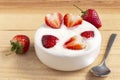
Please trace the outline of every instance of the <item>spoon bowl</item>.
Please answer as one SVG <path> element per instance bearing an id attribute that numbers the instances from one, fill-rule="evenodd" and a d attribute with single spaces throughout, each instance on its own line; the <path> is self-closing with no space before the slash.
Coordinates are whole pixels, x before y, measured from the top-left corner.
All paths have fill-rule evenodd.
<path id="1" fill-rule="evenodd" d="M 94 75 L 104 77 L 108 75 L 111 71 L 105 64 L 101 64 L 103 65 L 96 66 L 91 69 L 91 71 Z"/>

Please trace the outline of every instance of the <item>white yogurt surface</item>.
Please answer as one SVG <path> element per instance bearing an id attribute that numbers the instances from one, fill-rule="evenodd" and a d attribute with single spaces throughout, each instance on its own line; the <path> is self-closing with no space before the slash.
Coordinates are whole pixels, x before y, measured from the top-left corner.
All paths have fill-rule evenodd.
<path id="1" fill-rule="evenodd" d="M 84 55 L 88 53 L 98 47 L 101 42 L 101 37 L 99 32 L 98 29 L 97 29 L 91 24 L 83 20 L 82 24 L 79 25 L 74 27 L 74 28 L 69 29 L 63 24 L 62 24 L 60 29 L 55 29 L 51 28 L 48 26 L 44 24 L 41 26 L 40 27 L 36 32 L 35 35 L 35 43 L 38 47 L 46 52 L 46 53 L 51 54 L 58 56 L 64 56 L 62 57 L 67 56 L 71 57 L 73 56 Z M 63 47 L 64 43 L 70 39 L 71 37 L 76 36 L 80 36 L 81 33 L 85 31 L 89 31 L 90 30 L 94 31 L 94 36 L 93 38 L 85 39 L 87 47 L 85 49 L 79 50 L 74 50 L 68 49 Z M 44 48 L 42 44 L 42 40 L 41 39 L 43 35 L 51 35 L 55 36 L 59 39 L 57 43 L 54 47 L 50 48 Z"/>

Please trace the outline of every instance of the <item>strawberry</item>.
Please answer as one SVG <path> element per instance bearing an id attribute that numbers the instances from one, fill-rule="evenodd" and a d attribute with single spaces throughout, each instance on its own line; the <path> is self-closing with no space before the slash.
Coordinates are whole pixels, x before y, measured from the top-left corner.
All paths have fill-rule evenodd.
<path id="1" fill-rule="evenodd" d="M 72 27 L 78 25 L 82 23 L 82 18 L 79 16 L 75 16 L 71 14 L 65 14 L 64 19 L 64 24 L 65 24 L 67 28 L 71 28 Z"/>
<path id="2" fill-rule="evenodd" d="M 45 48 L 51 48 L 55 46 L 58 39 L 58 38 L 52 35 L 44 35 L 42 38 L 42 43 Z"/>
<path id="3" fill-rule="evenodd" d="M 11 51 L 13 51 L 17 54 L 23 54 L 27 52 L 29 48 L 30 42 L 29 38 L 25 35 L 16 35 L 16 37 L 15 35 L 11 41 L 10 41 L 12 46 L 11 49 Z"/>
<path id="4" fill-rule="evenodd" d="M 45 22 L 48 26 L 52 28 L 57 29 L 61 27 L 63 17 L 61 13 L 55 13 L 51 14 L 47 14 L 45 17 Z"/>
<path id="5" fill-rule="evenodd" d="M 85 31 L 80 34 L 82 37 L 88 38 L 93 37 L 94 37 L 94 31 Z"/>
<path id="6" fill-rule="evenodd" d="M 95 27 L 99 29 L 102 25 L 101 21 L 98 15 L 98 14 L 95 9 L 89 9 L 85 11 L 84 11 L 75 5 L 73 6 L 77 7 L 81 12 L 82 14 L 81 18 L 82 16 L 83 20 L 87 21 L 94 25 Z"/>
<path id="7" fill-rule="evenodd" d="M 75 50 L 80 50 L 84 48 L 85 48 L 86 45 L 83 43 L 82 42 L 80 37 L 74 36 L 72 37 L 66 42 L 65 41 L 64 47 L 68 49 Z"/>

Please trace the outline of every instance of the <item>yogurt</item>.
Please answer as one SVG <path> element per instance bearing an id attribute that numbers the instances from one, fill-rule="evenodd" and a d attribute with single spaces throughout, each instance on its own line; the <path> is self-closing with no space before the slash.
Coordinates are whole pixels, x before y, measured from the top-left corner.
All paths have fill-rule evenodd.
<path id="1" fill-rule="evenodd" d="M 101 36 L 99 31 L 93 25 L 83 20 L 82 24 L 79 25 L 69 29 L 63 24 L 62 24 L 60 29 L 55 29 L 51 28 L 45 24 L 44 24 L 36 31 L 35 36 L 35 41 L 34 39 L 35 46 L 35 50 L 38 57 L 44 64 L 52 68 L 57 70 L 70 71 L 77 70 L 85 67 L 92 63 L 96 58 L 98 56 L 101 44 Z M 86 48 L 85 48 L 81 50 L 74 50 L 68 49 L 64 47 L 63 48 L 64 43 L 70 39 L 71 37 L 76 36 L 80 36 L 81 33 L 85 31 L 94 31 L 94 37 L 92 38 L 87 39 L 83 38 L 83 39 L 86 44 Z M 54 47 L 50 48 L 47 48 L 43 47 L 41 38 L 42 38 L 43 35 L 51 35 L 56 36 L 59 40 Z"/>

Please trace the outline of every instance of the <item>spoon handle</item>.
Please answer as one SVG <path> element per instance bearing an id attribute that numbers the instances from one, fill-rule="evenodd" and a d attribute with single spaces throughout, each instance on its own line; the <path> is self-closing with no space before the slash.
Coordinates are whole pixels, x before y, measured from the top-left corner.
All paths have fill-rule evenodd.
<path id="1" fill-rule="evenodd" d="M 111 34 L 111 35 L 108 42 L 105 54 L 104 61 L 105 62 L 109 53 L 113 43 L 117 35 L 118 34 Z"/>

